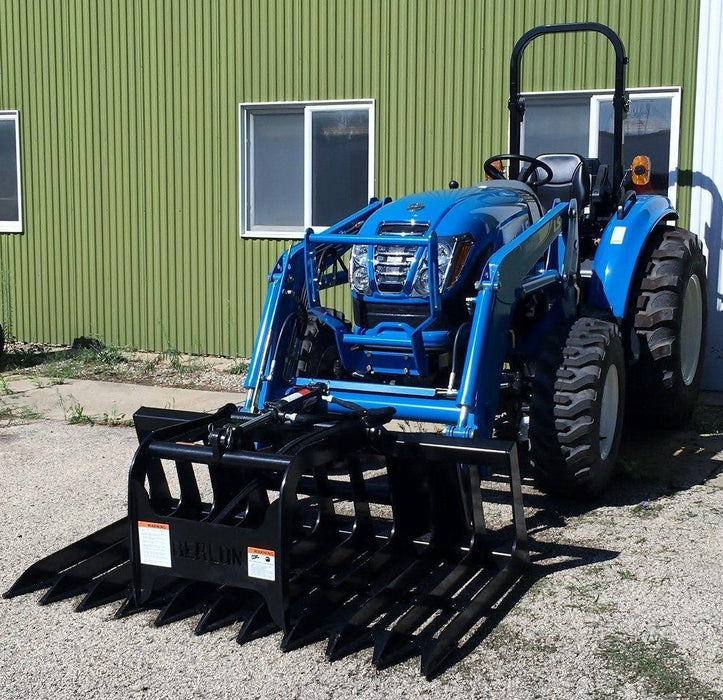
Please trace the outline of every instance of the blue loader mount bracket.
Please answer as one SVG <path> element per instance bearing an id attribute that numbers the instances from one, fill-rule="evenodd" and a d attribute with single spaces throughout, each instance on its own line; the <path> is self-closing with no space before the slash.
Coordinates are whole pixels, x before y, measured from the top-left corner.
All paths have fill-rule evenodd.
<path id="1" fill-rule="evenodd" d="M 588 499 L 600 496 L 613 474 L 624 421 L 651 418 L 665 426 L 681 425 L 691 415 L 698 391 L 705 335 L 705 260 L 696 236 L 673 225 L 678 215 L 665 196 L 636 194 L 633 184 L 651 176 L 646 167 L 623 168 L 622 137 L 627 56 L 618 35 L 604 25 L 586 23 L 532 28 L 513 47 L 510 79 L 510 153 L 491 156 L 483 165 L 486 181 L 384 201 L 376 199 L 325 231 L 308 230 L 303 240 L 283 253 L 274 267 L 246 380 L 246 400 L 209 414 L 143 407 L 134 416 L 139 446 L 129 468 L 128 516 L 30 566 L 5 595 L 9 597 L 45 588 L 42 604 L 83 594 L 78 610 L 122 600 L 117 616 L 157 609 L 156 626 L 198 615 L 197 635 L 240 622 L 239 644 L 279 631 L 284 652 L 327 638 L 326 657 L 332 661 L 370 646 L 379 670 L 418 655 L 423 675 L 433 679 L 461 657 L 463 641 L 474 629 L 496 625 L 505 599 L 526 574 L 530 558 L 520 469 L 528 470 L 542 490 Z M 522 52 L 539 35 L 594 31 L 608 38 L 616 54 L 613 154 L 609 164 L 573 153 L 521 154 L 520 135 L 525 109 L 518 82 Z M 351 319 L 332 305 L 344 291 L 350 299 Z M 485 518 L 485 502 L 505 511 L 502 518 Z"/>

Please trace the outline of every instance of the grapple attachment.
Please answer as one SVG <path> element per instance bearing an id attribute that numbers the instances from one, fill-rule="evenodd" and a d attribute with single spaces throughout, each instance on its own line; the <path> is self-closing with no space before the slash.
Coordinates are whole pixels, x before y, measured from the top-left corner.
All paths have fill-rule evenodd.
<path id="1" fill-rule="evenodd" d="M 328 637 L 327 659 L 334 660 L 367 646 L 374 646 L 373 662 L 379 669 L 420 654 L 423 674 L 432 678 L 448 664 L 462 639 L 488 614 L 520 576 L 528 555 L 518 462 L 514 443 L 449 438 L 433 433 L 411 434 L 386 429 L 394 409 L 365 410 L 343 401 L 340 414 L 326 411 L 332 399 L 320 385 L 302 388 L 258 414 L 244 414 L 231 404 L 211 415 L 142 408 L 134 418 L 141 443 L 130 467 L 128 516 L 32 565 L 5 595 L 9 597 L 48 587 L 41 604 L 83 594 L 78 610 L 122 600 L 117 616 L 159 608 L 156 626 L 198 615 L 197 635 L 240 621 L 239 644 L 281 629 L 283 651 Z M 507 501 L 512 510 L 497 529 L 486 529 L 482 495 L 489 490 L 495 502 Z M 498 536 L 513 544 L 499 554 Z"/>

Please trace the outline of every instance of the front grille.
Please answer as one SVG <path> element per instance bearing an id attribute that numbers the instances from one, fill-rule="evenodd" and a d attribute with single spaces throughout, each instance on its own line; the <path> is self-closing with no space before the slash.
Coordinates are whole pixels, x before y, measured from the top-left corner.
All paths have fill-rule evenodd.
<path id="1" fill-rule="evenodd" d="M 379 235 L 383 235 L 387 234 L 394 235 L 413 235 L 417 236 L 424 235 L 427 231 L 429 227 L 429 223 L 420 223 L 416 224 L 404 223 L 385 223 L 380 226 L 378 231 Z"/>
<path id="2" fill-rule="evenodd" d="M 417 251 L 417 246 L 387 245 L 376 245 L 375 249 L 373 263 L 376 282 L 379 291 L 383 293 L 398 293 L 402 291 Z"/>
<path id="3" fill-rule="evenodd" d="M 398 293 L 402 291 L 411 267 L 418 250 L 418 246 L 390 245 L 376 245 L 373 261 L 374 272 L 378 290 L 382 293 Z M 379 226 L 378 235 L 395 235 L 422 236 L 427 232 L 429 224 L 425 223 L 416 224 L 406 223 L 386 223 Z"/>

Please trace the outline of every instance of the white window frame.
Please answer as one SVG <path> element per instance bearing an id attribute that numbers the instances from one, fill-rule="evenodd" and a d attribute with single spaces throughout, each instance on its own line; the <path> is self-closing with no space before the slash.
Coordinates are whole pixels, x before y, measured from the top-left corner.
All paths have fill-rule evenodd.
<path id="1" fill-rule="evenodd" d="M 368 198 L 373 197 L 375 192 L 375 101 L 371 99 L 351 100 L 239 103 L 239 233 L 241 238 L 286 239 L 303 239 L 305 230 L 311 226 L 312 218 L 312 116 L 314 112 L 325 111 L 367 111 L 369 121 L 368 186 Z M 257 114 L 299 113 L 303 110 L 304 117 L 304 222 L 301 231 L 296 227 L 259 228 L 250 226 L 250 198 L 249 188 L 253 180 L 249 177 L 253 167 L 253 153 L 251 148 L 252 130 L 252 115 Z M 318 226 L 313 229 L 318 232 L 327 228 Z"/>
<path id="2" fill-rule="evenodd" d="M 15 121 L 16 151 L 16 174 L 18 198 L 18 219 L 14 221 L 0 220 L 0 233 L 23 233 L 22 185 L 21 174 L 22 170 L 21 165 L 20 131 L 20 114 L 18 110 L 6 110 L 0 112 L 0 120 L 5 121 Z"/>
<path id="3" fill-rule="evenodd" d="M 680 130 L 681 93 L 681 86 L 627 88 L 626 92 L 631 99 L 638 97 L 671 98 L 671 127 L 670 150 L 668 167 L 669 177 L 668 197 L 674 207 L 676 206 L 677 196 L 677 179 L 676 172 L 679 166 Z M 584 95 L 590 97 L 589 134 L 589 158 L 598 157 L 599 139 L 599 124 L 600 104 L 604 101 L 611 102 L 614 91 L 610 89 L 593 90 L 539 91 L 521 93 L 523 97 L 547 96 Z M 521 131 L 521 148 L 524 153 L 525 133 L 525 123 L 523 119 Z"/>

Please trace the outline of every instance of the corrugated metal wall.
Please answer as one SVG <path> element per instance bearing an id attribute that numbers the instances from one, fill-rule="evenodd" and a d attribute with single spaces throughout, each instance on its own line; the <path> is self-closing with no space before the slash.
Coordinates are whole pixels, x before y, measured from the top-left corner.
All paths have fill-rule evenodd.
<path id="1" fill-rule="evenodd" d="M 708 298 L 707 353 L 702 382 L 705 388 L 723 391 L 723 132 L 715 126 L 723 110 L 723 90 L 720 85 L 723 72 L 723 47 L 720 40 L 723 32 L 723 9 L 719 0 L 700 0 L 700 41 L 698 57 L 697 88 L 695 111 L 695 134 L 692 163 L 691 229 L 699 234 L 705 243 L 708 266 Z"/>
<path id="2" fill-rule="evenodd" d="M 465 184 L 481 179 L 481 163 L 487 155 L 506 149 L 508 57 L 516 37 L 535 24 L 598 19 L 620 32 L 631 57 L 629 85 L 683 85 L 681 167 L 690 169 L 698 0 L 559 0 L 555 1 L 469 0 L 136 0 L 3 0 L 0 4 L 0 109 L 21 109 L 25 236 L 0 239 L 0 281 L 5 319 L 20 339 L 67 343 L 80 334 L 97 334 L 109 342 L 148 348 L 231 354 L 250 352 L 264 294 L 265 276 L 285 243 L 238 239 L 237 104 L 244 101 L 374 98 L 377 102 L 377 188 L 380 195 L 443 187 L 452 176 Z M 576 88 L 612 85 L 612 60 L 602 40 L 543 41 L 527 57 L 526 89 Z M 679 201 L 687 218 L 690 192 L 682 191 Z"/>

